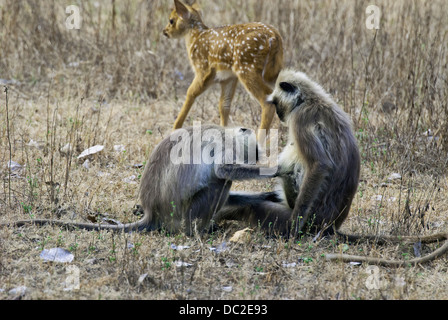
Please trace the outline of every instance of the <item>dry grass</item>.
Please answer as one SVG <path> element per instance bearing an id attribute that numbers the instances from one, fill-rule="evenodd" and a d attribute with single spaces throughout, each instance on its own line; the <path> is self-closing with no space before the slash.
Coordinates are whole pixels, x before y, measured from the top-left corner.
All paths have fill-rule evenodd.
<path id="1" fill-rule="evenodd" d="M 79 1 L 83 22 L 80 30 L 65 29 L 65 5 L 62 1 L 0 0 L 0 76 L 2 83 L 0 98 L 0 162 L 1 168 L 0 221 L 9 221 L 32 217 L 85 221 L 88 215 L 99 213 L 122 222 L 136 219 L 131 210 L 138 203 L 137 192 L 142 165 L 159 141 L 169 133 L 192 77 L 183 42 L 161 38 L 172 1 Z M 448 3 L 444 1 L 376 1 L 382 12 L 381 29 L 376 32 L 365 27 L 367 1 L 280 1 L 230 0 L 203 2 L 204 21 L 209 25 L 262 21 L 275 25 L 284 37 L 286 65 L 302 70 L 322 84 L 352 117 L 362 154 L 362 180 L 344 230 L 361 233 L 392 234 L 429 234 L 447 230 L 448 213 L 447 146 L 448 128 L 447 15 Z M 291 241 L 268 238 L 257 229 L 245 245 L 227 242 L 237 226 L 211 234 L 189 238 L 183 235 L 170 236 L 162 233 L 114 234 L 107 232 L 66 231 L 52 226 L 28 226 L 16 229 L 0 228 L 0 299 L 15 298 L 8 290 L 21 286 L 28 287 L 23 299 L 415 299 L 445 299 L 448 286 L 446 256 L 427 265 L 394 269 L 380 268 L 380 289 L 369 289 L 366 285 L 369 275 L 367 266 L 325 261 L 321 254 L 328 252 L 344 252 L 409 260 L 414 254 L 413 246 L 393 245 L 379 246 L 373 243 L 345 244 L 333 239 Z M 64 291 L 67 264 L 45 262 L 38 257 L 42 249 L 60 247 L 71 251 L 76 256 L 72 264 L 80 269 L 80 290 Z M 233 123 L 255 128 L 260 122 L 260 107 L 239 87 L 230 117 Z M 197 100 L 187 120 L 219 123 L 217 105 L 219 91 L 211 89 Z M 90 161 L 89 170 L 75 158 L 83 149 L 100 143 L 106 148 Z M 236 183 L 235 190 L 271 190 L 274 181 Z M 10 176 L 7 164 L 10 159 L 22 165 L 21 169 Z M 74 150 L 67 155 L 59 150 L 69 142 Z M 224 244 L 226 250 L 218 253 L 209 249 Z M 421 248 L 423 254 L 435 249 L 437 244 Z M 125 151 L 114 152 L 113 145 L 125 145 Z M 389 181 L 391 173 L 399 173 L 403 178 Z M 172 244 L 190 246 L 183 250 L 173 250 Z M 189 266 L 175 266 L 178 261 L 187 262 Z M 428 129 L 433 133 L 432 137 L 425 135 Z"/>

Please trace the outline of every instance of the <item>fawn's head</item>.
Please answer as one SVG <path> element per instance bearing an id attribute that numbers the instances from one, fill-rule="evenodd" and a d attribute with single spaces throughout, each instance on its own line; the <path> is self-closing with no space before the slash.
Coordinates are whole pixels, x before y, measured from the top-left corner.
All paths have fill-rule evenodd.
<path id="1" fill-rule="evenodd" d="M 193 28 L 197 25 L 202 25 L 202 21 L 198 6 L 195 1 L 190 0 L 188 5 L 183 3 L 178 0 L 174 0 L 175 7 L 172 11 L 169 17 L 169 22 L 163 31 L 164 35 L 169 38 L 179 38 L 184 36 L 188 30 Z"/>

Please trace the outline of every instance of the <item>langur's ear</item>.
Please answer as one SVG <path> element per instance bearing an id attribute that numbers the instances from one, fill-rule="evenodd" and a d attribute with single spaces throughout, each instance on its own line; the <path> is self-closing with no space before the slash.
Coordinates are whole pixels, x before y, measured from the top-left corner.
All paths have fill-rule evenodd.
<path id="1" fill-rule="evenodd" d="M 280 84 L 279 85 L 282 90 L 288 93 L 292 93 L 296 91 L 297 91 L 297 87 L 290 83 L 286 82 L 280 82 Z"/>

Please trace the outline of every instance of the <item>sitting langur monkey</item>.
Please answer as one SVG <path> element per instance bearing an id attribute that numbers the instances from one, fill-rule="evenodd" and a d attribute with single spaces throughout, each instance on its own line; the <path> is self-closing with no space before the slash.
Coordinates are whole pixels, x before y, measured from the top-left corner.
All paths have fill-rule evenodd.
<path id="1" fill-rule="evenodd" d="M 259 176 L 259 167 L 246 164 L 256 162 L 256 137 L 254 131 L 243 128 L 228 128 L 212 125 L 196 126 L 174 131 L 171 135 L 160 142 L 153 151 L 145 167 L 140 187 L 140 199 L 144 214 L 143 218 L 136 222 L 118 225 L 87 223 L 66 222 L 48 219 L 38 219 L 1 223 L 0 225 L 19 226 L 30 223 L 41 225 L 49 223 L 60 226 L 94 230 L 107 229 L 127 232 L 131 231 L 152 230 L 163 228 L 170 232 L 184 232 L 190 236 L 195 230 L 200 232 L 208 230 L 213 217 L 227 200 L 232 180 L 241 180 L 263 178 L 267 176 Z M 233 166 L 238 166 L 239 162 L 244 170 L 240 171 L 231 170 Z"/>
<path id="2" fill-rule="evenodd" d="M 351 241 L 363 239 L 373 239 L 377 241 L 414 242 L 430 243 L 448 239 L 448 234 L 437 234 L 423 237 L 379 236 L 361 236 L 344 234 L 338 230 L 348 214 L 352 201 L 357 189 L 360 172 L 360 156 L 349 117 L 319 85 L 311 80 L 303 73 L 284 69 L 279 75 L 274 91 L 267 99 L 276 106 L 276 111 L 281 121 L 287 124 L 289 129 L 288 143 L 279 158 L 279 171 L 277 175 L 281 178 L 281 191 L 277 193 L 243 194 L 230 194 L 228 201 L 218 214 L 219 218 L 225 219 L 236 218 L 243 219 L 266 228 L 274 226 L 278 233 L 297 236 L 310 225 L 312 230 L 334 233 Z M 334 254 L 327 254 L 327 259 L 332 260 L 357 261 L 394 266 L 398 266 L 408 263 L 416 264 L 432 260 L 448 251 L 448 241 L 443 246 L 426 256 L 408 261 L 398 261 Z"/>
<path id="3" fill-rule="evenodd" d="M 288 143 L 280 158 L 280 174 L 283 178 L 283 187 L 288 204 L 292 209 L 292 219 L 294 236 L 304 231 L 307 224 L 311 224 L 316 231 L 325 230 L 331 233 L 335 229 L 339 228 L 348 215 L 352 201 L 358 186 L 360 170 L 360 157 L 351 122 L 348 116 L 318 84 L 312 81 L 304 73 L 288 70 L 284 70 L 279 76 L 278 85 L 268 99 L 276 106 L 277 113 L 281 121 L 287 123 L 289 130 Z"/>
<path id="4" fill-rule="evenodd" d="M 267 221 L 272 225 L 272 218 L 277 219 L 276 228 L 279 233 L 297 236 L 309 225 L 315 231 L 324 230 L 329 233 L 333 233 L 333 226 L 337 230 L 347 216 L 358 185 L 360 166 L 360 156 L 349 117 L 318 84 L 310 80 L 305 74 L 284 69 L 279 75 L 274 91 L 268 98 L 268 102 L 273 103 L 280 120 L 288 125 L 289 131 L 287 145 L 279 156 L 279 175 L 282 189 L 274 201 L 265 201 L 266 194 L 248 195 L 232 194 L 226 207 L 221 211 L 219 216 L 228 218 L 241 215 L 260 220 L 260 223 Z M 281 204 L 281 197 L 285 200 Z M 286 221 L 288 224 L 280 225 Z M 270 195 L 271 200 L 275 197 Z"/>

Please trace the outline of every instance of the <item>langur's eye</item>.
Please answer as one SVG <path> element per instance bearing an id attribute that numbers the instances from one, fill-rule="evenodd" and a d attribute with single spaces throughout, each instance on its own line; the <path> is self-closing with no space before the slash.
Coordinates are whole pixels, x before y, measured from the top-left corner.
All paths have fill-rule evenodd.
<path id="1" fill-rule="evenodd" d="M 291 93 L 295 92 L 297 89 L 293 84 L 286 82 L 281 82 L 279 85 L 282 90 L 286 92 Z"/>
<path id="2" fill-rule="evenodd" d="M 169 22 L 172 26 L 174 23 L 174 19 L 170 19 Z"/>

